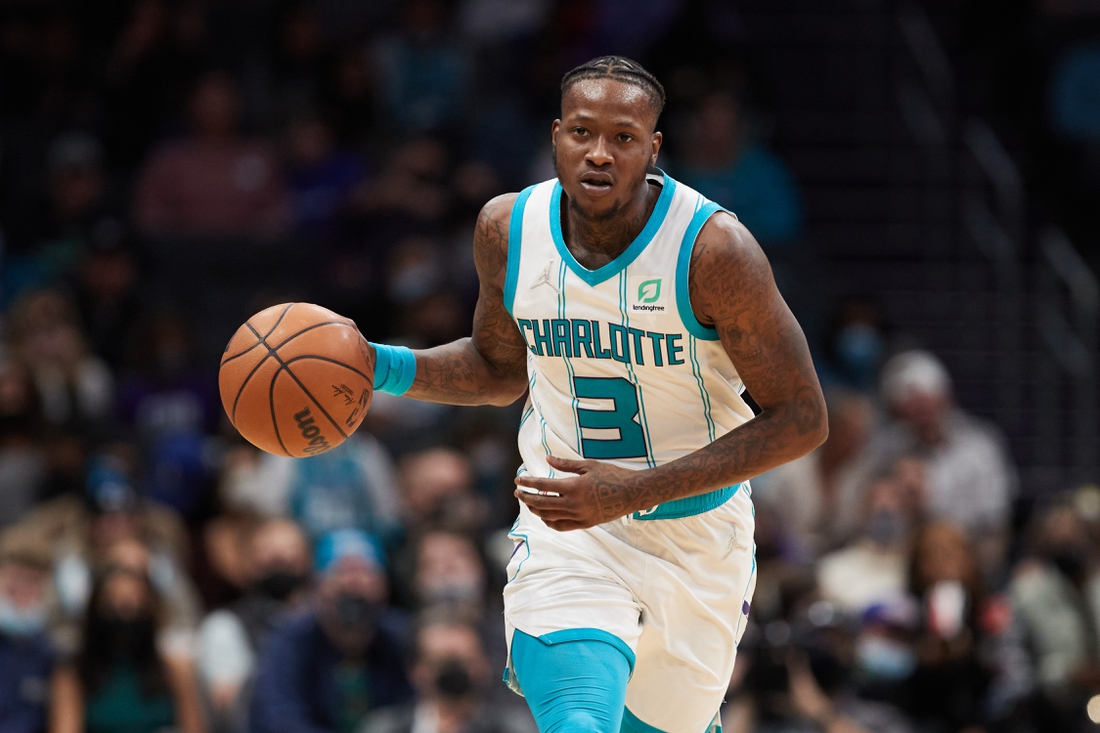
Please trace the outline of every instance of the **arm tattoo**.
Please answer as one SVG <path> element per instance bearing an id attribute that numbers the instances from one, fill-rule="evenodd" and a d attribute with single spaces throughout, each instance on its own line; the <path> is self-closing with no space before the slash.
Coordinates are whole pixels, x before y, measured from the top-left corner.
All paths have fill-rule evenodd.
<path id="1" fill-rule="evenodd" d="M 633 509 L 644 509 L 664 502 L 740 483 L 808 452 L 823 441 L 827 433 L 824 401 L 803 333 L 776 289 L 768 262 L 749 233 L 727 216 L 718 215 L 705 225 L 696 244 L 688 274 L 692 307 L 701 321 L 713 324 L 741 379 L 763 410 L 759 415 L 701 449 L 640 474 L 629 491 Z"/>

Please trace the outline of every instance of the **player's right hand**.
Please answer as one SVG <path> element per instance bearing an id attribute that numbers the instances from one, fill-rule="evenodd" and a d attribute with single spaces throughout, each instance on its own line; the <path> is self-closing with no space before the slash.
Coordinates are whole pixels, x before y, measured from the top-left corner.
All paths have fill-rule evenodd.
<path id="1" fill-rule="evenodd" d="M 562 478 L 539 478 L 526 474 L 516 477 L 517 490 L 513 493 L 551 528 L 560 531 L 590 528 L 632 513 L 639 508 L 634 506 L 638 494 L 637 487 L 641 472 L 590 460 L 574 460 L 549 456 L 547 460 L 553 469 L 576 475 Z"/>

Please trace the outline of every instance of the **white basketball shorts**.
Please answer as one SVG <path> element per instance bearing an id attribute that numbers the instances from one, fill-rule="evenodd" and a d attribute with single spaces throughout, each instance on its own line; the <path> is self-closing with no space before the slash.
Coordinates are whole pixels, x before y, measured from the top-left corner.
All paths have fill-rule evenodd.
<path id="1" fill-rule="evenodd" d="M 637 656 L 626 694 L 626 709 L 641 722 L 666 733 L 705 733 L 721 706 L 732 673 L 737 646 L 744 631 L 756 581 L 753 508 L 747 481 L 728 501 L 711 511 L 679 519 L 647 520 L 627 517 L 586 530 L 559 532 L 549 528 L 523 505 L 510 535 L 515 544 L 504 595 L 508 645 L 516 628 L 536 638 L 571 629 L 598 629 L 622 639 Z"/>

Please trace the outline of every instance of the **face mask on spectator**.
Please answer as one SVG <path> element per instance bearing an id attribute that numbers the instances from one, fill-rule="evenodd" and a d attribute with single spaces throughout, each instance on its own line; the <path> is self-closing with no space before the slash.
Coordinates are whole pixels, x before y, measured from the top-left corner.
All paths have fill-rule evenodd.
<path id="1" fill-rule="evenodd" d="M 917 663 L 915 654 L 909 646 L 899 641 L 876 635 L 865 635 L 858 640 L 856 650 L 857 662 L 860 672 L 869 679 L 882 682 L 895 682 L 907 679 L 914 671 Z"/>
<path id="2" fill-rule="evenodd" d="M 460 700 L 469 696 L 475 689 L 475 682 L 464 663 L 458 659 L 448 659 L 441 664 L 435 679 L 435 686 L 440 697 L 450 700 Z"/>
<path id="3" fill-rule="evenodd" d="M 905 531 L 905 523 L 903 519 L 897 512 L 889 511 L 877 511 L 871 517 L 868 528 L 868 534 L 875 543 L 882 546 L 888 546 L 893 544 L 902 537 Z"/>
<path id="4" fill-rule="evenodd" d="M 1084 571 L 1087 565 L 1087 553 L 1077 548 L 1070 547 L 1056 549 L 1049 554 L 1049 560 L 1064 576 L 1071 579 L 1078 578 Z"/>
<path id="5" fill-rule="evenodd" d="M 16 607 L 11 601 L 5 598 L 0 598 L 0 632 L 12 637 L 20 638 L 30 636 L 43 630 L 45 626 L 46 618 L 45 608 L 41 606 L 33 606 L 21 609 Z"/>
<path id="6" fill-rule="evenodd" d="M 877 330 L 871 325 L 864 323 L 853 323 L 846 326 L 837 334 L 835 348 L 839 359 L 844 368 L 854 377 L 861 379 L 872 379 L 883 350 L 882 342 Z"/>
<path id="7" fill-rule="evenodd" d="M 365 628 L 373 628 L 381 614 L 383 609 L 382 605 L 369 600 L 361 596 L 348 593 L 342 593 L 337 598 L 335 604 L 335 616 L 338 622 L 347 629 L 359 630 Z"/>
<path id="8" fill-rule="evenodd" d="M 285 601 L 295 591 L 304 585 L 306 581 L 306 576 L 277 570 L 262 577 L 255 584 L 256 592 L 279 601 Z"/>
<path id="9" fill-rule="evenodd" d="M 134 619 L 108 618 L 103 620 L 103 632 L 108 638 L 110 647 L 117 658 L 128 658 L 134 656 L 140 649 L 142 644 L 149 643 L 155 638 L 155 625 L 152 617 L 139 617 Z"/>
<path id="10" fill-rule="evenodd" d="M 428 604 L 479 600 L 483 594 L 480 578 L 473 576 L 469 577 L 453 576 L 446 578 L 437 578 L 425 582 L 420 590 L 424 601 Z"/>

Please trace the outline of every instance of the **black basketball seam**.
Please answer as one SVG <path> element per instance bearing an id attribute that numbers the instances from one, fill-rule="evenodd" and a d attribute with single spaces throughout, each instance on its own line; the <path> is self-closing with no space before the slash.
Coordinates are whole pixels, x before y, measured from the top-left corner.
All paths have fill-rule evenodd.
<path id="1" fill-rule="evenodd" d="M 289 452 L 284 443 L 278 426 L 274 402 L 274 388 L 281 369 L 277 370 L 270 383 L 269 388 L 269 404 L 271 412 L 272 421 L 276 436 L 282 449 L 287 456 L 294 457 Z"/>
<path id="2" fill-rule="evenodd" d="M 354 325 L 341 321 L 326 321 L 311 325 L 291 335 L 272 348 L 278 350 L 294 339 L 306 333 L 307 332 L 320 327 L 330 325 L 342 325 L 350 328 L 354 328 Z"/>
<path id="3" fill-rule="evenodd" d="M 372 381 L 367 375 L 355 368 L 343 362 L 326 357 L 310 354 L 306 354 L 286 359 L 283 363 L 289 365 L 299 360 L 306 359 L 314 359 L 339 365 L 359 375 L 369 382 Z"/>
<path id="4" fill-rule="evenodd" d="M 310 392 L 279 356 L 275 354 L 275 358 L 280 361 L 282 371 L 283 370 L 292 377 L 302 390 L 317 407 L 324 416 L 328 419 L 341 435 L 343 439 L 347 439 L 348 435 L 341 429 L 339 425 L 329 414 L 316 398 Z"/>
<path id="5" fill-rule="evenodd" d="M 262 341 L 257 341 L 255 344 L 231 356 L 223 358 L 220 364 L 222 366 L 229 362 L 246 354 L 260 345 Z M 263 338 L 265 339 L 269 336 L 276 330 L 287 313 L 296 303 L 289 303 L 270 330 Z"/>
<path id="6" fill-rule="evenodd" d="M 249 373 L 243 381 L 239 388 L 234 400 L 232 412 L 230 416 L 231 423 L 235 424 L 235 415 L 239 400 L 243 390 L 253 376 L 266 361 L 271 354 L 270 346 L 268 355 L 259 361 Z M 250 321 L 246 321 L 244 325 L 248 327 L 258 339 L 257 343 L 249 349 L 262 344 L 267 348 L 266 339 L 276 329 L 283 318 L 296 303 L 289 303 L 273 327 L 266 336 L 261 336 L 257 330 L 251 325 Z M 222 365 L 226 364 L 223 360 Z"/>
<path id="7" fill-rule="evenodd" d="M 268 356 L 273 358 L 280 363 L 280 368 L 273 377 L 272 382 L 273 385 L 280 371 L 286 371 L 318 409 L 333 425 L 344 439 L 349 436 L 341 429 L 339 425 L 309 391 L 305 386 L 287 366 L 286 362 L 278 355 L 276 349 L 267 344 L 265 339 L 261 337 L 251 324 L 246 322 L 246 326 L 258 337 L 269 350 Z M 274 420 L 274 415 L 273 398 L 272 399 L 272 414 Z M 276 431 L 278 436 L 278 429 L 276 424 Z"/>
<path id="8" fill-rule="evenodd" d="M 327 321 L 309 326 L 289 336 L 273 348 L 265 342 L 266 338 L 272 334 L 287 312 L 295 303 L 291 303 L 284 311 L 279 320 L 266 336 L 261 336 L 251 325 L 249 321 L 245 323 L 258 339 L 257 343 L 236 355 L 225 360 L 221 364 L 222 366 L 232 359 L 242 355 L 262 344 L 270 350 L 267 356 L 271 356 L 272 349 L 277 350 L 295 338 L 313 329 L 328 325 L 343 325 L 349 327 L 355 327 L 343 321 Z M 233 413 L 230 418 L 235 425 L 235 413 L 240 395 L 250 379 L 263 364 L 268 357 L 264 356 L 257 364 L 242 383 L 235 398 L 233 406 Z"/>
<path id="9" fill-rule="evenodd" d="M 268 354 L 262 358 L 247 376 L 239 389 L 233 405 L 233 413 L 230 418 L 235 427 L 235 415 L 239 400 L 244 388 L 252 377 L 265 362 L 273 355 L 274 351 L 271 347 L 267 345 L 265 337 L 261 336 L 252 325 L 247 320 L 244 325 L 251 330 L 258 340 L 258 345 L 261 344 L 268 349 Z"/>

